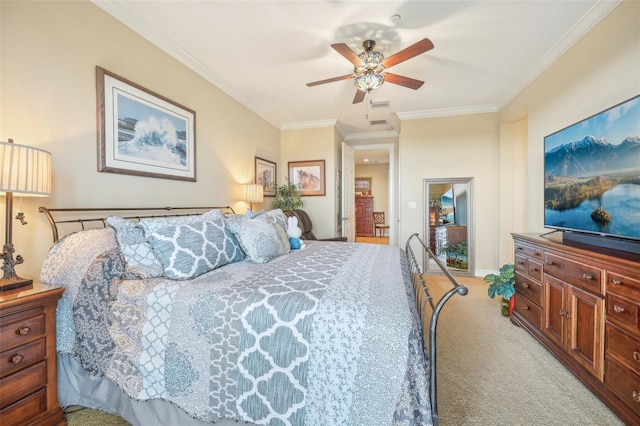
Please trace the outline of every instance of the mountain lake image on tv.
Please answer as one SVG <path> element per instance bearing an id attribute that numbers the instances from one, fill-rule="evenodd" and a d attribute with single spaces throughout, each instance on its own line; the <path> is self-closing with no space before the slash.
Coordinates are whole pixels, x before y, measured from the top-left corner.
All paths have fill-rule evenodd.
<path id="1" fill-rule="evenodd" d="M 640 240 L 640 99 L 639 95 L 559 131 L 544 138 L 544 227 L 562 230 L 568 230 L 636 240 Z"/>

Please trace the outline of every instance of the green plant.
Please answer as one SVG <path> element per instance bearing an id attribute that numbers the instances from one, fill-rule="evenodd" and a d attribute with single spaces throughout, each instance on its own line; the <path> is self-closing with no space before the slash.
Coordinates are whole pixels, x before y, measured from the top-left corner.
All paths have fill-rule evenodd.
<path id="1" fill-rule="evenodd" d="M 295 184 L 289 181 L 285 184 L 277 186 L 275 193 L 275 198 L 271 205 L 274 208 L 278 208 L 282 210 L 292 210 L 301 208 L 303 206 L 303 202 L 300 197 L 300 194 L 297 192 Z"/>
<path id="2" fill-rule="evenodd" d="M 499 274 L 488 274 L 484 276 L 483 280 L 489 284 L 488 289 L 488 297 L 493 298 L 497 295 L 509 300 L 515 293 L 515 269 L 513 264 L 505 264 L 500 269 Z"/>

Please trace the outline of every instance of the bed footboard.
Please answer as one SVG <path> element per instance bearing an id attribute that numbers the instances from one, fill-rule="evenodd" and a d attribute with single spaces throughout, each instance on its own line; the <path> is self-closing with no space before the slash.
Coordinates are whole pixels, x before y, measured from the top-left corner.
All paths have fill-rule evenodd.
<path id="1" fill-rule="evenodd" d="M 468 291 L 467 287 L 460 285 L 446 267 L 424 243 L 416 232 L 407 239 L 406 251 L 409 262 L 413 285 L 416 292 L 416 299 L 417 307 L 423 327 L 429 310 L 431 311 L 429 323 L 428 339 L 424 339 L 424 330 L 423 333 L 425 356 L 427 360 L 429 372 L 429 392 L 432 418 L 434 426 L 438 426 L 439 420 L 437 402 L 437 386 L 436 367 L 437 363 L 436 340 L 437 325 L 440 312 L 447 301 L 455 294 L 466 295 Z M 433 259 L 453 286 L 441 296 L 439 300 L 435 301 L 428 287 L 414 251 L 411 245 L 415 240 L 427 254 L 427 260 Z"/>

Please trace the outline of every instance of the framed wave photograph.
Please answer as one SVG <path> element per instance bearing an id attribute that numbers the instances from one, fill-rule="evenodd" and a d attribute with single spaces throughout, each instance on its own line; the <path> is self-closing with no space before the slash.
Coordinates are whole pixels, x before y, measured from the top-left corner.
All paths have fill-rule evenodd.
<path id="1" fill-rule="evenodd" d="M 544 142 L 544 227 L 573 232 L 565 236 L 575 233 L 586 233 L 625 239 L 640 240 L 640 94 L 545 137 Z"/>
<path id="2" fill-rule="evenodd" d="M 96 76 L 98 119 L 98 171 L 124 174 L 191 181 L 196 181 L 195 166 L 195 111 L 114 74 L 100 67 L 96 67 Z"/>

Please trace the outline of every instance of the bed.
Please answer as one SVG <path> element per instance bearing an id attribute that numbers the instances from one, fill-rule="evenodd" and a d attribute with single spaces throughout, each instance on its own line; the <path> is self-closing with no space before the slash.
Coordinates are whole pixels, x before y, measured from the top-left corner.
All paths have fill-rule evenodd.
<path id="1" fill-rule="evenodd" d="M 280 210 L 237 216 L 230 208 L 134 209 L 42 209 L 52 226 L 54 244 L 46 258 L 40 278 L 43 283 L 66 288 L 57 310 L 58 394 L 61 406 L 80 405 L 116 413 L 135 425 L 269 424 L 281 425 L 437 425 L 436 330 L 439 312 L 451 296 L 468 292 L 447 273 L 452 285 L 437 302 L 433 298 L 418 265 L 424 251 L 434 257 L 415 233 L 403 249 L 391 246 L 338 242 L 307 241 L 303 250 L 290 250 L 286 234 L 286 219 Z M 80 228 L 62 237 L 60 228 L 68 226 Z"/>

